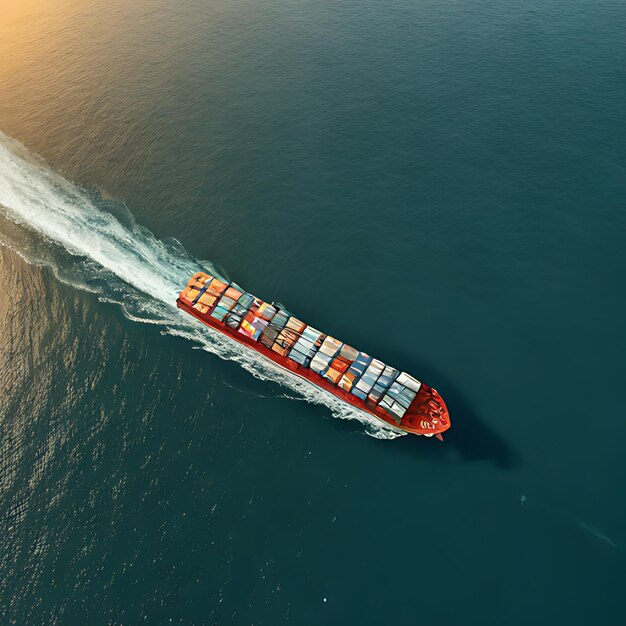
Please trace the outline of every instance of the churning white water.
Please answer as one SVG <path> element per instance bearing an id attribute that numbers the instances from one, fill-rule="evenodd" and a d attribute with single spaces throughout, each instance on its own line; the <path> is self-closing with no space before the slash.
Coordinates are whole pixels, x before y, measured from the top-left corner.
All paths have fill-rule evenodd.
<path id="1" fill-rule="evenodd" d="M 360 420 L 367 433 L 377 438 L 390 439 L 405 434 L 340 401 L 332 395 L 289 373 L 224 335 L 201 324 L 177 308 L 175 302 L 178 293 L 191 275 L 200 269 L 219 274 L 210 262 L 198 262 L 190 257 L 179 242 L 174 240 L 164 241 L 158 239 L 148 230 L 135 223 L 130 214 L 123 219 L 109 211 L 88 193 L 56 174 L 42 161 L 17 142 L 0 132 L 0 211 L 11 222 L 18 225 L 25 235 L 34 235 L 38 243 L 33 246 L 29 237 L 1 234 L 0 243 L 10 246 L 29 262 L 46 264 L 51 267 L 59 279 L 83 289 L 97 292 L 101 300 L 118 303 L 127 317 L 137 322 L 159 324 L 164 332 L 191 340 L 193 344 L 222 358 L 235 361 L 258 378 L 277 382 L 287 387 L 309 402 L 326 405 L 336 418 Z"/>

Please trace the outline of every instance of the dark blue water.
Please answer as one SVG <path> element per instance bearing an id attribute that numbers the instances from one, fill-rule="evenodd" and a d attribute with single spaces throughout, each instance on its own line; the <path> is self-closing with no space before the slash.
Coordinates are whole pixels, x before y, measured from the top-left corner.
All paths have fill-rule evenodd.
<path id="1" fill-rule="evenodd" d="M 263 2 L 77 0 L 6 2 L 0 8 L 0 338 L 0 622 L 20 624 L 498 624 L 623 624 L 626 559 L 624 375 L 626 135 L 626 7 L 618 1 L 416 2 L 267 0 Z M 419 377 L 441 391 L 454 423 L 445 443 L 380 432 L 301 390 L 179 317 L 170 301 L 196 267 L 216 268 L 263 298 L 281 301 L 305 320 Z"/>

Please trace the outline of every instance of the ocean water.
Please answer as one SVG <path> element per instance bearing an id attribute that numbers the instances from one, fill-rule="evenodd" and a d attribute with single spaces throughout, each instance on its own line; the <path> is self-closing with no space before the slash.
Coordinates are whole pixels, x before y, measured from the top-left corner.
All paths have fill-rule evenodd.
<path id="1" fill-rule="evenodd" d="M 429 625 L 623 624 L 626 575 L 626 424 L 622 402 L 624 383 L 626 135 L 626 7 L 620 2 L 319 1 L 79 0 L 2 2 L 0 11 L 0 624 L 360 624 Z M 398 434 L 291 379 L 182 315 L 174 306 L 175 294 L 198 267 L 216 271 L 268 300 L 279 300 L 305 320 L 421 378 L 443 393 L 454 425 L 442 442 Z"/>

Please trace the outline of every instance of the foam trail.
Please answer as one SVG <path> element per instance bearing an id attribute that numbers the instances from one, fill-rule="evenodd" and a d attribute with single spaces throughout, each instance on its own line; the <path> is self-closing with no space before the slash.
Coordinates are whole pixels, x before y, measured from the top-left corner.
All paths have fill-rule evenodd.
<path id="1" fill-rule="evenodd" d="M 596 539 L 601 541 L 607 544 L 614 549 L 621 551 L 621 547 L 617 544 L 606 534 L 594 527 L 586 523 L 582 520 L 576 518 L 571 514 L 566 511 L 561 510 L 549 505 L 538 503 L 534 503 L 533 506 L 537 507 L 555 516 L 568 523 L 574 523 L 578 528 Z M 523 506 L 527 505 L 528 499 L 526 495 L 521 495 L 521 505 Z"/>
<path id="2" fill-rule="evenodd" d="M 81 288 L 99 293 L 101 300 L 118 303 L 127 317 L 135 321 L 162 325 L 165 332 L 190 340 L 204 349 L 223 358 L 236 361 L 256 377 L 285 385 L 308 401 L 328 406 L 335 417 L 358 420 L 365 425 L 367 433 L 377 438 L 392 439 L 405 433 L 376 420 L 371 416 L 340 401 L 334 396 L 285 371 L 224 335 L 199 323 L 177 309 L 174 301 L 190 275 L 201 269 L 220 274 L 212 264 L 193 260 L 178 242 L 158 240 L 153 234 L 130 219 L 128 224 L 123 223 L 90 195 L 55 173 L 20 144 L 0 132 L 0 208 L 9 221 L 18 225 L 18 232 L 0 237 L 0 242 L 10 246 L 29 262 L 46 264 L 51 267 L 59 279 Z M 36 237 L 36 243 L 30 243 L 30 237 Z"/>
<path id="3" fill-rule="evenodd" d="M 610 546 L 615 549 L 620 549 L 618 545 L 608 536 L 597 529 L 587 524 L 581 520 L 577 520 L 577 524 L 580 529 L 588 533 L 597 539 L 606 543 Z"/>

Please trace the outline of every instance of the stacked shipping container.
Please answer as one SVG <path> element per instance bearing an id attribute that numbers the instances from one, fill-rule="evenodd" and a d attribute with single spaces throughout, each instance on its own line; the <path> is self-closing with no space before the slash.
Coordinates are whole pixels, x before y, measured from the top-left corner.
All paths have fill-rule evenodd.
<path id="1" fill-rule="evenodd" d="M 181 294 L 202 316 L 209 316 L 282 356 L 288 357 L 300 366 L 307 368 L 365 402 L 372 409 L 380 407 L 399 424 L 420 389 L 421 383 L 414 378 L 307 325 L 279 307 L 265 302 L 246 292 L 234 283 L 228 284 L 205 273 L 197 273 L 189 282 L 185 290 Z"/>

